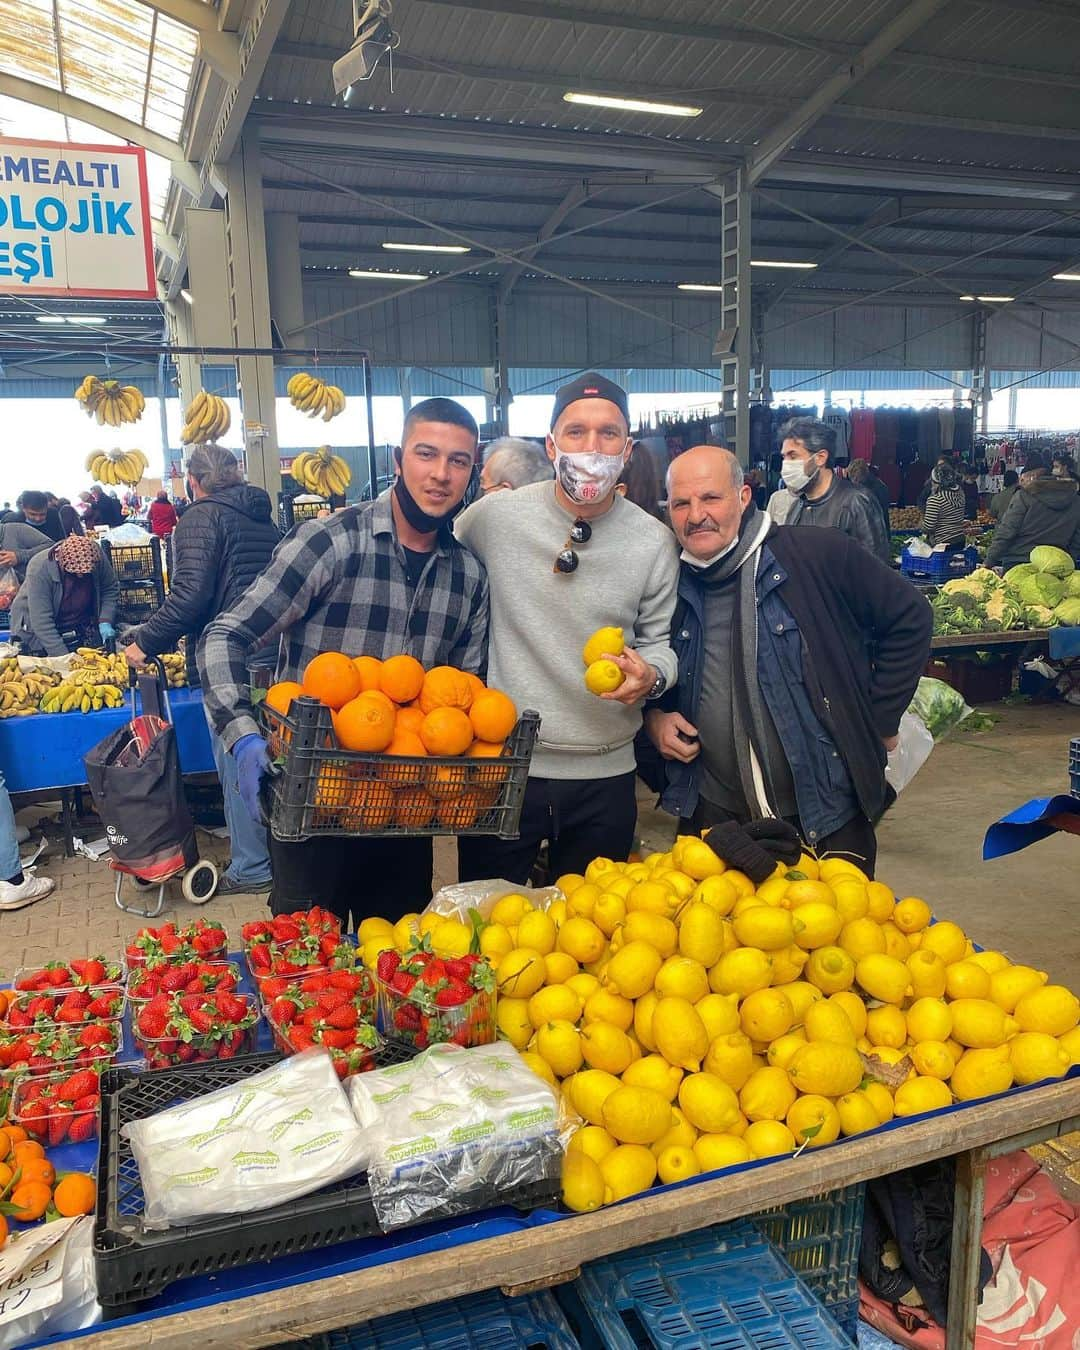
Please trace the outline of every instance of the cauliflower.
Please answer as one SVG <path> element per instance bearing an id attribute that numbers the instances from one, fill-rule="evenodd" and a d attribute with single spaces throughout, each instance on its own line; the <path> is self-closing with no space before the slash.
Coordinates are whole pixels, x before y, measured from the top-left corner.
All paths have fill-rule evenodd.
<path id="1" fill-rule="evenodd" d="M 1049 628 L 1057 625 L 1059 621 L 1053 610 L 1044 605 L 1026 605 L 1024 612 L 1025 626 L 1029 628 Z"/>
<path id="2" fill-rule="evenodd" d="M 987 618 L 994 626 L 993 631 L 1006 631 L 1018 625 L 1022 617 L 1021 607 L 1002 589 L 991 596 L 985 606 L 985 614 Z"/>

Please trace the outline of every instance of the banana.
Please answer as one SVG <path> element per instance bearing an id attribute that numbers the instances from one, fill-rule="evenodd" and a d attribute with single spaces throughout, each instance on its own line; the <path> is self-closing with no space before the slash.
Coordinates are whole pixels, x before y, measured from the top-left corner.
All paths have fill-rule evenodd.
<path id="1" fill-rule="evenodd" d="M 209 396 L 201 389 L 196 395 L 186 412 L 186 417 L 187 421 L 193 423 L 197 422 L 208 400 Z"/>

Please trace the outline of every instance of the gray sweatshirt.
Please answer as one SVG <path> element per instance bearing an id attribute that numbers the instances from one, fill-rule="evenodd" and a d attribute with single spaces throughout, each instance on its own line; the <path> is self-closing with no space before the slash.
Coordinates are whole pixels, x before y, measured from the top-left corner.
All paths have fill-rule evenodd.
<path id="1" fill-rule="evenodd" d="M 471 506 L 455 523 L 455 535 L 486 564 L 490 591 L 488 682 L 513 698 L 519 710 L 536 709 L 543 719 L 531 770 L 537 778 L 590 779 L 612 777 L 634 770 L 633 738 L 641 725 L 642 709 L 593 696 L 585 687 L 582 648 L 591 634 L 604 625 L 622 626 L 627 642 L 673 686 L 677 677 L 677 660 L 668 642 L 678 583 L 678 549 L 667 527 L 618 495 L 609 511 L 593 521 L 590 541 L 574 546 L 580 561 L 572 574 L 554 573 L 553 566 L 574 518 L 557 503 L 554 483 L 547 481 L 489 495 Z"/>
<path id="2" fill-rule="evenodd" d="M 53 540 L 33 526 L 26 523 L 16 522 L 0 522 L 0 552 L 13 552 L 16 556 L 14 567 L 20 583 L 25 579 L 26 567 L 30 559 L 38 553 L 53 547 Z"/>

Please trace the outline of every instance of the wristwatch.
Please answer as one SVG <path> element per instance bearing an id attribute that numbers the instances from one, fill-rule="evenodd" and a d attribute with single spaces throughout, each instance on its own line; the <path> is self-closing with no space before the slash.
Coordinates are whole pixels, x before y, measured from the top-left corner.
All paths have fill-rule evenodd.
<path id="1" fill-rule="evenodd" d="M 663 674 L 658 671 L 653 667 L 656 677 L 655 681 L 645 696 L 646 701 L 652 701 L 658 699 L 664 692 L 667 686 L 667 681 Z"/>

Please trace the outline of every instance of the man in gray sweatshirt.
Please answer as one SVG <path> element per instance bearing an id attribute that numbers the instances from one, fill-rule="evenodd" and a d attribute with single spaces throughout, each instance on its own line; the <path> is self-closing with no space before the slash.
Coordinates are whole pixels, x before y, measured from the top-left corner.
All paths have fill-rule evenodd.
<path id="1" fill-rule="evenodd" d="M 678 581 L 678 550 L 668 528 L 616 493 L 616 484 L 631 449 L 627 396 L 619 386 L 592 371 L 557 392 L 547 447 L 556 479 L 486 496 L 458 518 L 454 534 L 486 565 L 490 591 L 488 682 L 513 698 L 519 709 L 537 709 L 542 719 L 516 841 L 471 835 L 459 839 L 460 879 L 505 878 L 522 885 L 528 879 L 542 842 L 548 840 L 552 876 L 581 871 L 596 855 L 625 860 L 633 845 L 636 820 L 634 741 L 646 701 L 660 696 L 677 679 L 677 663 L 669 641 Z M 627 650 L 616 658 L 625 680 L 616 691 L 598 696 L 585 689 L 582 647 L 597 628 L 622 627 Z"/>

